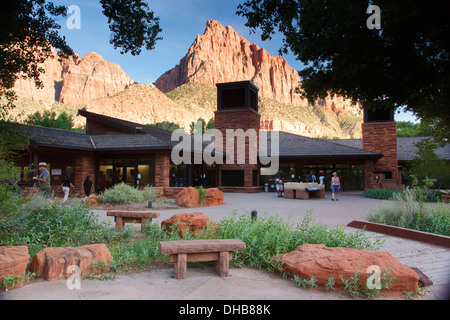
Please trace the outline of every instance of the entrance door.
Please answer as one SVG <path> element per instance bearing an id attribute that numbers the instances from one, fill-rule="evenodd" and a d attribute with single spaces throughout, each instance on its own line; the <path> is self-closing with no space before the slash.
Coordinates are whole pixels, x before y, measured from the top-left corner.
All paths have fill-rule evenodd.
<path id="1" fill-rule="evenodd" d="M 115 183 L 120 183 L 122 182 L 134 187 L 137 185 L 137 166 L 134 164 L 123 164 L 119 166 L 115 166 Z"/>
<path id="2" fill-rule="evenodd" d="M 137 166 L 135 165 L 126 165 L 124 168 L 125 176 L 125 180 L 124 182 L 131 186 L 136 187 L 137 183 Z"/>

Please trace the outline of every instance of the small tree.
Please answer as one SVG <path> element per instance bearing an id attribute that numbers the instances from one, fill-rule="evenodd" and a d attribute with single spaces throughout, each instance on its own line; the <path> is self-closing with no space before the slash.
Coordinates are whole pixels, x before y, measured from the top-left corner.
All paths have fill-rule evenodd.
<path id="1" fill-rule="evenodd" d="M 68 114 L 64 111 L 58 115 L 55 111 L 45 110 L 42 114 L 38 111 L 33 114 L 29 115 L 25 121 L 26 124 L 60 129 L 63 130 L 71 130 L 73 126 L 73 118 Z"/>
<path id="2" fill-rule="evenodd" d="M 417 143 L 416 144 L 418 151 L 416 157 L 412 160 L 411 165 L 409 170 L 409 174 L 415 176 L 419 182 L 427 179 L 431 179 L 435 180 L 434 187 L 450 187 L 450 163 L 435 153 L 435 151 L 438 146 L 431 138 L 426 138 Z"/>

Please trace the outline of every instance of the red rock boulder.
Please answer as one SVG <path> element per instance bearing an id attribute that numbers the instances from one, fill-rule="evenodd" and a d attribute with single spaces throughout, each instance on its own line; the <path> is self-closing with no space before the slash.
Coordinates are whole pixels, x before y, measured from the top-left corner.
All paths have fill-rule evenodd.
<path id="1" fill-rule="evenodd" d="M 173 215 L 172 217 L 161 222 L 161 227 L 170 232 L 178 227 L 180 236 L 185 236 L 187 230 L 190 230 L 191 234 L 196 235 L 201 234 L 208 225 L 212 226 L 215 229 L 219 228 L 204 214 L 199 212 L 192 213 L 182 213 Z"/>
<path id="2" fill-rule="evenodd" d="M 329 278 L 334 277 L 335 283 L 334 288 L 343 290 L 345 286 L 339 277 L 342 276 L 346 281 L 359 272 L 360 280 L 363 285 L 367 285 L 367 279 L 372 275 L 373 271 L 370 271 L 369 266 L 378 266 L 380 271 L 390 271 L 390 275 L 397 277 L 391 284 L 393 288 L 380 291 L 384 294 L 392 296 L 400 296 L 407 292 L 414 292 L 418 287 L 419 276 L 415 271 L 406 266 L 401 263 L 387 252 L 337 247 L 333 248 L 329 248 L 322 244 L 303 244 L 292 252 L 279 256 L 279 261 L 283 261 L 282 267 L 292 275 L 296 275 L 299 277 L 309 279 L 314 276 L 317 280 L 316 285 L 323 286 L 327 283 Z"/>
<path id="3" fill-rule="evenodd" d="M 13 287 L 15 288 L 22 287 L 24 283 L 24 277 L 27 266 L 29 262 L 30 256 L 28 252 L 28 246 L 6 246 L 0 247 L 0 291 L 4 289 L 8 290 Z M 10 276 L 14 276 L 16 278 L 13 286 L 11 285 L 9 286 L 3 285 L 4 279 Z"/>
<path id="4" fill-rule="evenodd" d="M 199 194 L 197 189 L 193 187 L 188 187 L 186 188 L 185 188 L 180 192 L 176 195 L 175 200 L 176 204 L 183 207 L 192 208 L 197 206 L 199 201 Z"/>
<path id="5" fill-rule="evenodd" d="M 50 280 L 66 279 L 74 273 L 67 272 L 68 267 L 73 265 L 80 268 L 81 275 L 85 275 L 93 273 L 100 273 L 109 269 L 108 265 L 111 261 L 111 255 L 105 244 L 94 244 L 76 248 L 72 247 L 66 247 L 46 248 L 38 252 L 33 258 L 29 269 L 36 274 L 36 277 L 42 277 L 47 280 L 52 281 Z"/>
<path id="6" fill-rule="evenodd" d="M 211 188 L 207 189 L 207 195 L 205 199 L 203 200 L 202 204 L 205 206 L 213 206 L 222 205 L 224 204 L 223 197 L 223 192 L 221 191 L 217 188 Z"/>

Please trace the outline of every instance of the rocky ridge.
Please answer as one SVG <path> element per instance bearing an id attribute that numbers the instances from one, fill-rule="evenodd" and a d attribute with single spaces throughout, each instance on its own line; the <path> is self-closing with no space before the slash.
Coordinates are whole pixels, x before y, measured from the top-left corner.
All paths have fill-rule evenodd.
<path id="1" fill-rule="evenodd" d="M 268 130 L 280 130 L 312 137 L 325 137 L 356 138 L 360 137 L 361 109 L 351 105 L 348 101 L 338 97 L 324 99 L 311 106 L 294 91 L 301 82 L 297 71 L 289 66 L 284 58 L 270 55 L 265 49 L 259 47 L 240 36 L 230 26 L 224 27 L 217 21 L 209 20 L 203 35 L 198 35 L 187 54 L 175 68 L 162 75 L 154 84 L 137 84 L 121 69 L 120 65 L 104 60 L 102 56 L 94 52 L 90 52 L 81 58 L 76 56 L 65 59 L 49 59 L 42 65 L 45 72 L 41 77 L 44 85 L 44 89 L 37 89 L 32 80 L 19 78 L 14 89 L 26 108 L 26 112 L 30 114 L 33 104 L 36 110 L 56 108 L 74 110 L 84 106 L 90 111 L 145 124 L 161 122 L 174 122 L 187 130 L 192 122 L 202 118 L 207 121 L 213 117 L 216 106 L 216 83 L 231 81 L 251 80 L 259 87 L 261 122 L 261 128 Z M 343 126 L 344 119 L 352 125 L 350 129 Z M 79 118 L 74 121 L 79 126 L 84 125 Z"/>

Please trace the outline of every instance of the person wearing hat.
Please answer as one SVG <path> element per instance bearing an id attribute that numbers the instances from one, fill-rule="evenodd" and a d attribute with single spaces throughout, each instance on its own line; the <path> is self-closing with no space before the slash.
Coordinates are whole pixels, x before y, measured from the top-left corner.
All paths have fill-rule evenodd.
<path id="1" fill-rule="evenodd" d="M 332 183 L 331 182 L 332 192 L 332 201 L 335 201 L 335 195 L 336 197 L 336 201 L 340 200 L 339 199 L 339 192 L 341 185 L 339 177 L 338 177 L 336 172 L 333 172 Z"/>
<path id="2" fill-rule="evenodd" d="M 34 180 L 39 182 L 39 191 L 38 195 L 43 197 L 44 198 L 48 198 L 51 196 L 50 175 L 47 169 L 47 164 L 44 162 L 40 162 L 39 165 L 39 169 L 40 173 L 39 176 L 36 176 L 32 178 Z"/>

